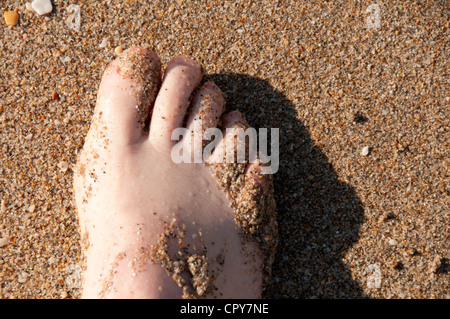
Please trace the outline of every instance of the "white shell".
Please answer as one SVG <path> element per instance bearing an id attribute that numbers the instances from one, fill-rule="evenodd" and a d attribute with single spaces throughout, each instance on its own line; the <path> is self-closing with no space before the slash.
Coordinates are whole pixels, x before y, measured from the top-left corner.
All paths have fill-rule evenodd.
<path id="1" fill-rule="evenodd" d="M 363 156 L 367 156 L 369 154 L 369 150 L 370 150 L 368 146 L 365 146 L 361 151 L 361 155 Z"/>
<path id="2" fill-rule="evenodd" d="M 50 0 L 34 0 L 31 5 L 34 10 L 40 15 L 44 15 L 50 13 L 53 9 L 53 7 Z"/>
<path id="3" fill-rule="evenodd" d="M 31 2 L 26 2 L 26 10 L 33 13 L 36 13 L 32 6 Z"/>

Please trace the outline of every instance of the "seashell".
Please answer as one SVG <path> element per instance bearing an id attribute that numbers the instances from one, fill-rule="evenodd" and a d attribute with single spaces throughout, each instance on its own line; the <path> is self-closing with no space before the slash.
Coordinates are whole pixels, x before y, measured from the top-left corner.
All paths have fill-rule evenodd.
<path id="1" fill-rule="evenodd" d="M 41 15 L 45 15 L 50 13 L 53 9 L 53 8 L 52 4 L 50 0 L 34 0 L 31 4 L 32 8 L 36 11 L 37 14 Z"/>
<path id="2" fill-rule="evenodd" d="M 367 146 L 365 146 L 361 151 L 361 155 L 363 156 L 367 156 L 369 154 L 370 148 Z"/>
<path id="3" fill-rule="evenodd" d="M 37 13 L 36 12 L 33 8 L 31 2 L 26 2 L 26 10 L 33 13 Z"/>
<path id="4" fill-rule="evenodd" d="M 6 24 L 12 26 L 16 25 L 18 23 L 19 17 L 18 13 L 15 11 L 8 11 L 4 13 L 4 16 Z"/>

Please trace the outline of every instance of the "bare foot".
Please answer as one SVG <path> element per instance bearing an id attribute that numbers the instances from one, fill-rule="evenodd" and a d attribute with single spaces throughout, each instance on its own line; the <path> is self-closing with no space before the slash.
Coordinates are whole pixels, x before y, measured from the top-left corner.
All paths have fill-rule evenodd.
<path id="1" fill-rule="evenodd" d="M 189 106 L 189 98 L 201 81 L 201 69 L 197 63 L 185 57 L 176 57 L 168 63 L 162 83 L 160 62 L 155 53 L 140 47 L 134 47 L 123 52 L 105 71 L 100 86 L 91 127 L 79 157 L 74 176 L 74 190 L 79 219 L 84 259 L 83 298 L 171 298 L 192 297 L 257 298 L 261 296 L 265 280 L 269 276 L 277 235 L 271 176 L 260 174 L 258 163 L 243 164 L 187 163 L 176 164 L 171 158 L 171 150 L 177 142 L 171 140 L 171 131 L 184 125 L 193 132 L 194 119 L 202 119 L 203 129 L 221 124 L 222 128 L 243 127 L 247 125 L 241 114 L 235 111 L 223 116 L 225 101 L 222 93 L 214 83 L 209 82 L 199 89 Z M 234 142 L 233 134 L 227 134 L 221 143 Z M 221 153 L 214 151 L 211 158 L 222 157 Z"/>

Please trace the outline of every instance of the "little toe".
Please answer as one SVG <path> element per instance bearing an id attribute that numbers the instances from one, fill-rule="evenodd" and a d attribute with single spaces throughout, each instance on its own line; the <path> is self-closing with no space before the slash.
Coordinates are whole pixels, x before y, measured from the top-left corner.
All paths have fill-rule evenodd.
<path id="1" fill-rule="evenodd" d="M 110 129 L 109 132 L 104 132 L 111 139 L 118 142 L 123 145 L 133 144 L 139 141 L 145 134 L 145 124 L 154 101 L 161 81 L 161 65 L 158 56 L 153 52 L 142 47 L 133 47 L 126 50 L 115 60 L 111 63 L 105 71 L 102 78 L 97 98 L 97 103 L 93 121 L 100 128 L 105 130 Z"/>
<path id="2" fill-rule="evenodd" d="M 154 108 L 150 124 L 150 139 L 152 142 L 157 141 L 170 144 L 172 131 L 176 128 L 181 127 L 189 102 L 189 98 L 193 91 L 199 84 L 202 76 L 200 66 L 194 61 L 185 57 L 177 57 L 169 61 L 165 74 L 161 88 L 156 99 Z"/>

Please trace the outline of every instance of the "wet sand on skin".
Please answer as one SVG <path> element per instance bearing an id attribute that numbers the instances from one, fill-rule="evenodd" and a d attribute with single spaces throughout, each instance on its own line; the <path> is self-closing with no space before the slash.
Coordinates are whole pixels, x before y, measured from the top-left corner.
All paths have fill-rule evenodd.
<path id="1" fill-rule="evenodd" d="M 380 28 L 368 29 L 366 21 L 370 1 L 261 1 L 251 6 L 247 1 L 175 1 L 170 4 L 129 0 L 118 5 L 111 1 L 54 1 L 54 11 L 46 18 L 25 11 L 25 5 L 9 0 L 2 2 L 1 11 L 19 9 L 20 23 L 12 28 L 1 23 L 0 62 L 3 72 L 0 78 L 0 201 L 0 298 L 77 298 L 79 294 L 80 237 L 71 191 L 72 167 L 88 129 L 102 72 L 115 56 L 114 49 L 118 46 L 146 45 L 158 54 L 164 64 L 175 55 L 182 54 L 196 59 L 203 67 L 207 80 L 213 80 L 227 95 L 227 108 L 242 111 L 253 127 L 280 128 L 280 170 L 274 177 L 280 238 L 279 247 L 273 268 L 272 286 L 265 297 L 272 298 L 449 298 L 449 182 L 448 165 L 449 131 L 448 42 L 449 3 L 445 1 L 391 1 L 380 4 Z M 78 32 L 64 24 L 71 14 L 65 9 L 72 3 L 81 5 L 81 26 Z M 104 48 L 98 47 L 108 37 L 110 43 Z M 369 154 L 360 155 L 366 146 Z"/>

